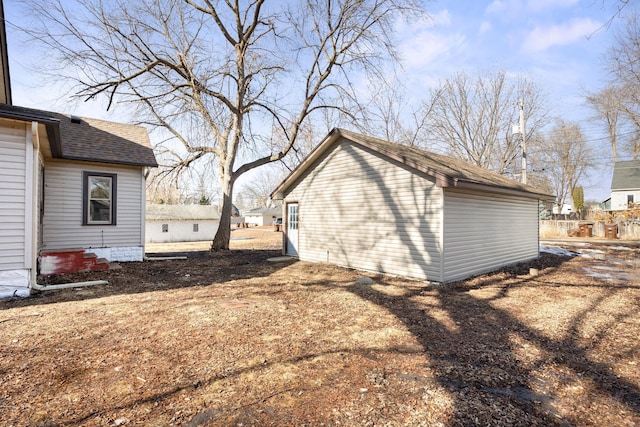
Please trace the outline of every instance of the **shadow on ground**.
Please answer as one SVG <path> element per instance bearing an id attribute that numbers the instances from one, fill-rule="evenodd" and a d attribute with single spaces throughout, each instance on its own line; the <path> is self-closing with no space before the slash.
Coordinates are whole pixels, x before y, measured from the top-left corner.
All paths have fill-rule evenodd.
<path id="1" fill-rule="evenodd" d="M 232 250 L 223 252 L 200 251 L 152 254 L 159 257 L 178 256 L 186 256 L 187 260 L 167 260 L 136 262 L 116 264 L 114 270 L 45 276 L 39 277 L 39 285 L 50 285 L 100 280 L 107 280 L 109 284 L 59 290 L 35 291 L 29 298 L 15 298 L 0 300 L 0 310 L 11 308 L 106 297 L 115 295 L 132 294 L 190 287 L 207 286 L 232 280 L 239 280 L 267 276 L 291 263 L 295 260 L 274 263 L 267 260 L 282 255 L 280 250 Z"/>

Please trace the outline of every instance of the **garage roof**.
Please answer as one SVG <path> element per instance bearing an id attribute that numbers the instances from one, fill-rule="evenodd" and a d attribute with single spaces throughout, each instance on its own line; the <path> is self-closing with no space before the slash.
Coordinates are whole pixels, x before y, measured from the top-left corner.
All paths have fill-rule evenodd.
<path id="1" fill-rule="evenodd" d="M 435 178 L 436 184 L 441 187 L 474 188 L 506 193 L 511 193 L 551 201 L 555 200 L 554 196 L 531 186 L 523 184 L 499 174 L 471 164 L 463 160 L 401 145 L 338 128 L 334 128 L 312 153 L 280 184 L 272 194 L 273 198 L 278 199 L 282 198 L 284 191 L 292 184 L 328 149 L 336 142 L 345 139 L 376 152 L 388 158 Z"/>

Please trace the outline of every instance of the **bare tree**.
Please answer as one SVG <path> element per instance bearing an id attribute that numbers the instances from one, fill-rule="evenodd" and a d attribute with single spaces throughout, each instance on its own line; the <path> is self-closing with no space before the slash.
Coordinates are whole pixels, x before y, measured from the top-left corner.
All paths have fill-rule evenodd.
<path id="1" fill-rule="evenodd" d="M 621 108 L 621 113 L 626 125 L 625 129 L 627 133 L 622 145 L 623 151 L 631 156 L 635 161 L 640 155 L 640 85 L 633 88 L 629 88 L 629 90 L 623 90 L 620 98 Z"/>
<path id="2" fill-rule="evenodd" d="M 596 93 L 588 94 L 586 98 L 587 104 L 595 111 L 595 118 L 601 121 L 606 127 L 614 161 L 618 161 L 618 136 L 620 124 L 620 115 L 623 110 L 622 103 L 623 92 L 620 87 L 611 85 Z"/>
<path id="3" fill-rule="evenodd" d="M 156 204 L 178 204 L 186 196 L 177 183 L 176 179 L 167 175 L 169 171 L 164 168 L 160 167 L 159 168 L 151 169 L 146 181 L 146 198 L 148 202 Z"/>
<path id="4" fill-rule="evenodd" d="M 634 11 L 623 17 L 621 26 L 617 31 L 614 37 L 614 42 L 607 55 L 606 68 L 611 74 L 612 80 L 607 87 L 598 92 L 588 94 L 586 98 L 588 105 L 596 112 L 596 117 L 605 125 L 611 146 L 614 161 L 618 160 L 620 156 L 630 156 L 636 160 L 640 155 L 640 27 L 639 16 Z M 628 2 L 621 2 L 619 12 L 626 6 Z"/>
<path id="5" fill-rule="evenodd" d="M 147 115 L 143 123 L 168 129 L 179 148 L 166 148 L 173 157 L 173 168 L 183 168 L 206 158 L 217 165 L 222 195 L 222 208 L 220 225 L 212 243 L 212 250 L 228 249 L 234 182 L 243 174 L 257 167 L 280 160 L 294 147 L 303 126 L 313 114 L 324 109 L 334 109 L 351 116 L 358 111 L 352 75 L 376 74 L 383 62 L 393 57 L 393 28 L 400 16 L 415 16 L 421 12 L 415 0 L 306 0 L 295 4 L 260 0 L 241 2 L 213 0 L 142 0 L 134 2 L 87 0 L 66 1 L 58 0 L 31 0 L 34 13 L 42 22 L 31 27 L 31 33 L 48 48 L 50 56 L 57 55 L 59 70 L 77 82 L 79 97 L 92 98 L 105 94 L 109 102 L 131 102 Z M 273 126 L 283 139 L 272 140 Z"/>
<path id="6" fill-rule="evenodd" d="M 581 180 L 587 173 L 592 164 L 592 155 L 584 136 L 578 125 L 558 119 L 553 127 L 539 142 L 537 157 L 537 163 L 544 168 L 547 179 L 556 197 L 557 206 L 561 209 Z"/>
<path id="7" fill-rule="evenodd" d="M 625 145 L 626 150 L 636 159 L 640 156 L 640 16 L 634 11 L 624 17 L 623 24 L 616 34 L 614 43 L 607 56 L 607 69 L 612 73 L 615 85 L 621 87 L 620 98 L 621 111 L 632 130 L 632 136 Z"/>
<path id="8" fill-rule="evenodd" d="M 614 37 L 615 41 L 607 56 L 607 63 L 609 70 L 620 83 L 627 86 L 626 89 L 630 89 L 636 92 L 640 82 L 640 25 L 638 13 L 632 12 L 624 18 L 624 24 Z"/>
<path id="9" fill-rule="evenodd" d="M 523 98 L 525 102 L 525 115 L 527 119 L 527 139 L 548 122 L 545 98 L 540 88 L 532 82 L 525 78 L 510 79 L 505 71 L 494 71 L 472 78 L 463 71 L 445 80 L 438 87 L 433 89 L 426 103 L 430 135 L 434 138 L 433 143 L 439 145 L 450 154 L 482 167 L 505 173 L 513 168 L 515 161 L 520 154 L 520 141 L 511 136 L 512 125 L 518 122 L 518 99 Z"/>
<path id="10" fill-rule="evenodd" d="M 399 79 L 385 78 L 381 80 L 373 79 L 369 81 L 370 100 L 366 107 L 364 119 L 357 124 L 357 129 L 363 133 L 372 133 L 379 136 L 385 140 L 408 146 L 423 146 L 426 139 L 426 134 L 428 122 L 429 111 L 426 100 L 423 105 L 412 105 L 406 91 Z"/>
<path id="11" fill-rule="evenodd" d="M 265 168 L 255 172 L 249 180 L 241 186 L 240 192 L 244 204 L 243 208 L 267 208 L 272 206 L 272 202 L 270 196 L 273 191 L 276 187 L 286 176 L 283 171 L 275 168 Z"/>

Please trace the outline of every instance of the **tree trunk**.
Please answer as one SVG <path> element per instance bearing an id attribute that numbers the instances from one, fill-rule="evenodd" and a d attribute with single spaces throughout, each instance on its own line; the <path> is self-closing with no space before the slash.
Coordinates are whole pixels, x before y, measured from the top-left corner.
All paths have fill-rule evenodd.
<path id="1" fill-rule="evenodd" d="M 211 245 L 211 250 L 214 251 L 229 250 L 229 245 L 231 234 L 231 219 L 233 208 L 232 200 L 233 190 L 233 180 L 229 177 L 222 177 L 221 181 L 222 187 L 222 209 L 220 213 L 220 217 L 219 226 Z"/>

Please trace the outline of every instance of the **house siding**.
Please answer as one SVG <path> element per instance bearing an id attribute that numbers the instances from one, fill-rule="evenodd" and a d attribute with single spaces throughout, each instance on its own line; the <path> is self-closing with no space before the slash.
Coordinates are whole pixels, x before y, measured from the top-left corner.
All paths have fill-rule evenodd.
<path id="1" fill-rule="evenodd" d="M 0 129 L 0 158 L 3 165 L 0 169 L 0 270 L 25 269 L 27 261 L 25 253 L 27 233 L 25 227 L 25 223 L 27 215 L 27 201 L 31 201 L 30 195 L 26 195 L 27 187 L 27 179 L 31 179 L 30 171 L 27 171 L 27 159 L 28 151 L 26 129 L 25 124 L 4 124 Z"/>
<path id="2" fill-rule="evenodd" d="M 44 249 L 123 247 L 142 247 L 144 243 L 144 231 L 141 224 L 144 213 L 144 177 L 141 167 L 131 167 L 50 160 L 45 163 L 45 211 L 43 229 Z M 82 225 L 83 171 L 117 174 L 117 198 L 116 217 L 117 225 Z"/>
<path id="3" fill-rule="evenodd" d="M 250 225 L 261 226 L 268 226 L 273 225 L 275 219 L 275 215 L 267 214 L 245 214 L 245 222 Z"/>
<path id="4" fill-rule="evenodd" d="M 205 220 L 201 219 L 179 220 L 147 220 L 145 225 L 146 231 L 146 243 L 184 242 L 213 240 L 219 225 L 219 220 Z M 168 232 L 162 232 L 162 227 L 165 223 L 168 227 Z M 198 231 L 194 233 L 193 228 L 193 224 L 198 224 Z"/>
<path id="5" fill-rule="evenodd" d="M 441 281 L 441 233 L 442 189 L 436 186 L 432 179 L 365 148 L 343 139 L 332 147 L 290 187 L 285 195 L 285 202 L 299 202 L 299 234 L 298 251 L 300 260 L 327 262 L 348 267 L 437 281 Z"/>
<path id="6" fill-rule="evenodd" d="M 640 190 L 636 189 L 630 189 L 628 190 L 615 190 L 611 192 L 611 210 L 615 211 L 622 210 L 626 210 L 628 207 L 628 196 L 630 195 L 634 196 L 634 204 L 640 204 Z"/>
<path id="7" fill-rule="evenodd" d="M 460 190 L 447 188 L 444 192 L 444 282 L 458 280 L 495 269 L 505 265 L 537 258 L 539 254 L 538 239 L 538 200 L 522 197 Z"/>

